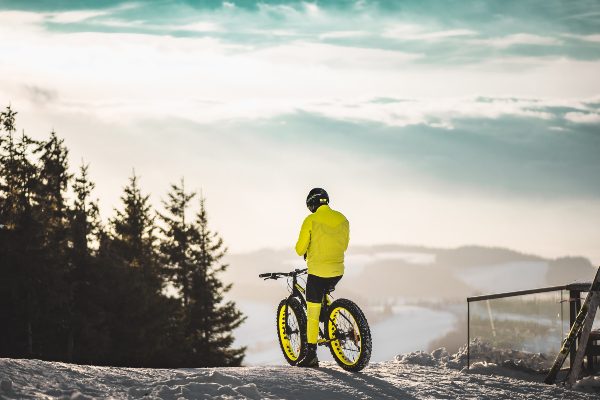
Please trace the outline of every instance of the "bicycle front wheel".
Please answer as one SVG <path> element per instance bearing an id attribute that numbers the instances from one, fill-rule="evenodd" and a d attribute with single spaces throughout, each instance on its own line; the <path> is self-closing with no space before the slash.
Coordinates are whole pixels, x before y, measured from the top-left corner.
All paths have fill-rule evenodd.
<path id="1" fill-rule="evenodd" d="M 300 302 L 295 297 L 284 299 L 279 303 L 277 311 L 277 332 L 279 343 L 285 359 L 291 365 L 296 365 L 304 351 L 306 340 L 306 313 Z"/>
<path id="2" fill-rule="evenodd" d="M 340 367 L 346 370 L 354 372 L 358 372 L 368 365 L 371 356 L 372 344 L 370 329 L 367 320 L 362 311 L 355 303 L 347 299 L 337 299 L 329 307 L 329 315 L 327 323 L 327 330 L 329 337 L 329 345 L 332 356 Z"/>

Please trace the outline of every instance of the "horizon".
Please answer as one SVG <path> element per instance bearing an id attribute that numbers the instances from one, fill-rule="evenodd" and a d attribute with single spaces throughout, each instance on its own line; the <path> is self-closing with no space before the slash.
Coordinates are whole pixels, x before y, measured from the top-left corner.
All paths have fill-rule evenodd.
<path id="1" fill-rule="evenodd" d="M 348 248 L 348 252 L 355 250 L 363 251 L 369 249 L 396 248 L 419 250 L 440 250 L 445 251 L 449 250 L 470 249 L 475 248 L 489 250 L 500 250 L 509 252 L 524 256 L 538 258 L 546 260 L 555 260 L 563 258 L 585 258 L 593 265 L 595 264 L 588 258 L 579 254 L 567 254 L 556 257 L 544 257 L 543 255 L 530 252 L 526 252 L 507 247 L 497 246 L 489 246 L 473 244 L 466 244 L 458 246 L 449 247 L 439 246 L 429 246 L 420 244 L 400 243 L 393 243 L 379 243 L 363 245 L 364 244 L 357 244 Z M 282 246 L 278 247 L 263 247 L 241 252 L 234 252 L 231 254 L 244 254 L 257 253 L 265 251 L 272 251 L 277 252 L 288 251 L 295 254 L 293 247 L 287 246 Z"/>
<path id="2" fill-rule="evenodd" d="M 435 1 L 380 4 L 374 1 L 263 1 L 204 2 L 168 1 L 158 5 L 142 1 L 28 2 L 0 1 L 0 106 L 11 104 L 17 112 L 17 128 L 36 138 L 44 138 L 54 128 L 70 150 L 70 166 L 74 172 L 82 159 L 89 165 L 104 222 L 111 216 L 133 168 L 140 177 L 140 185 L 158 211 L 170 184 L 184 177 L 188 188 L 206 196 L 210 225 L 221 235 L 233 254 L 293 246 L 306 211 L 304 200 L 311 187 L 324 187 L 330 194 L 332 207 L 344 213 L 351 223 L 350 247 L 394 243 L 439 248 L 470 246 L 499 247 L 547 258 L 582 256 L 599 265 L 600 200 L 598 151 L 600 147 L 600 21 L 600 5 L 594 2 L 505 2 L 502 6 L 470 1 L 451 4 Z"/>

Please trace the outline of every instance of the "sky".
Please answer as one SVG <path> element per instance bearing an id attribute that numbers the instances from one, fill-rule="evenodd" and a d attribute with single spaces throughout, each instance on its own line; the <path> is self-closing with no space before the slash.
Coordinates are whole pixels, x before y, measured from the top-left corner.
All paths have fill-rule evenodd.
<path id="1" fill-rule="evenodd" d="M 502 246 L 548 257 L 582 255 L 600 264 L 600 1 L 384 1 L 362 0 L 314 1 L 0 1 L 0 106 L 12 105 L 18 112 L 18 128 L 42 139 L 53 129 L 67 141 L 73 172 L 82 162 L 89 163 L 104 219 L 111 217 L 130 174 L 139 174 L 141 186 L 159 210 L 170 184 L 185 178 L 186 187 L 206 196 L 210 221 L 234 252 L 294 246 L 302 219 L 308 214 L 303 201 L 311 187 L 324 187 L 330 194 L 332 207 L 343 212 L 351 223 L 351 244 L 415 244 L 440 247 L 468 245 Z"/>

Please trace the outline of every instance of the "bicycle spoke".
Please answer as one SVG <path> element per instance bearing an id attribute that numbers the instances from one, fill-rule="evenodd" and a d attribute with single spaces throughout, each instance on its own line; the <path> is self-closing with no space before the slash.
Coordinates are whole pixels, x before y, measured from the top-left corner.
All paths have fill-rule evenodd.
<path id="1" fill-rule="evenodd" d="M 346 309 L 341 309 L 336 316 L 334 323 L 335 327 L 336 336 L 339 343 L 340 349 L 348 361 L 352 362 L 357 359 L 361 352 L 360 345 L 360 337 L 357 333 L 358 329 L 357 323 L 352 315 Z"/>
<path id="2" fill-rule="evenodd" d="M 300 334 L 299 336 L 300 331 L 298 322 L 296 316 L 292 310 L 288 308 L 288 314 L 287 318 L 288 322 L 288 327 L 289 331 L 288 334 L 291 346 L 295 354 L 299 354 L 300 350 Z"/>

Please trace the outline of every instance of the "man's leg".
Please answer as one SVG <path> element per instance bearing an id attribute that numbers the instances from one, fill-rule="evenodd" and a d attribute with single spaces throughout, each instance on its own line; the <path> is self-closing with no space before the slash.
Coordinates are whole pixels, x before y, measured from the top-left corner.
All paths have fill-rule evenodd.
<path id="1" fill-rule="evenodd" d="M 312 275 L 308 275 L 306 288 L 307 310 L 307 350 L 303 359 L 298 364 L 299 366 L 308 367 L 317 367 L 318 363 L 317 352 L 316 353 L 319 328 L 319 319 L 322 299 L 324 294 L 325 286 L 325 282 L 324 278 Z"/>
<path id="2" fill-rule="evenodd" d="M 319 331 L 319 323 L 321 307 L 324 295 L 328 291 L 334 288 L 342 276 L 329 278 L 324 278 L 308 274 L 306 289 L 307 311 L 307 349 L 305 357 L 298 363 L 299 366 L 318 367 L 317 347 L 317 343 Z"/>
<path id="3" fill-rule="evenodd" d="M 317 344 L 318 335 L 319 327 L 319 319 L 321 307 L 321 303 L 307 301 L 307 342 L 310 344 Z"/>

